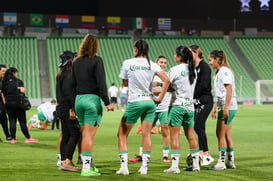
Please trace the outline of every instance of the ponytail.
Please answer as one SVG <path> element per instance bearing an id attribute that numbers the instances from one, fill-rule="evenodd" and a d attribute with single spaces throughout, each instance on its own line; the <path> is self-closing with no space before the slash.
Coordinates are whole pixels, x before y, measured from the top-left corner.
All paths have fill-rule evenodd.
<path id="1" fill-rule="evenodd" d="M 188 47 L 183 46 L 179 46 L 178 48 L 177 46 L 175 53 L 176 51 L 176 55 L 181 56 L 181 62 L 183 62 L 188 64 L 189 74 L 189 81 L 191 85 L 193 84 L 196 77 L 195 71 L 195 67 L 192 53 L 189 49 Z"/>

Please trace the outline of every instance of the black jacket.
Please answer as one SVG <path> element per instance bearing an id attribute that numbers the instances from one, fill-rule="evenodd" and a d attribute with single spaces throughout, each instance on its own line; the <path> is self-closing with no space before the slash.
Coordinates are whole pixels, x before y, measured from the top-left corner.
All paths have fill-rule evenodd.
<path id="1" fill-rule="evenodd" d="M 66 120 L 68 118 L 69 114 L 69 109 L 74 109 L 75 97 L 75 92 L 73 87 L 72 86 L 72 73 L 68 71 L 63 71 L 65 72 L 62 72 L 57 81 L 56 86 L 56 97 L 58 105 L 56 107 L 57 116 L 58 116 L 61 118 Z"/>
<path id="2" fill-rule="evenodd" d="M 3 82 L 2 86 L 2 90 L 5 98 L 6 100 L 6 105 L 17 105 L 18 102 L 20 97 L 19 98 L 20 90 L 19 91 L 18 87 L 24 87 L 24 85 L 23 81 L 17 78 L 13 77 L 12 78 L 7 81 L 9 82 Z"/>

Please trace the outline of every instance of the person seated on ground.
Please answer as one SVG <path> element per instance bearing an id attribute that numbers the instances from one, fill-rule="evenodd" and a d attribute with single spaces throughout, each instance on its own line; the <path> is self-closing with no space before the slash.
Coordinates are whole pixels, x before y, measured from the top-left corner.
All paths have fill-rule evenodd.
<path id="1" fill-rule="evenodd" d="M 33 128 L 39 128 L 40 126 L 40 121 L 38 119 L 38 115 L 36 114 L 34 114 L 29 120 L 28 130 L 31 130 Z"/>
<path id="2" fill-rule="evenodd" d="M 39 129 L 46 130 L 44 129 L 48 129 L 48 127 L 49 123 L 53 121 L 54 117 L 53 113 L 56 109 L 57 101 L 54 99 L 53 98 L 50 102 L 46 102 L 38 106 L 37 111 L 38 109 L 38 120 L 40 121 L 40 125 Z"/>

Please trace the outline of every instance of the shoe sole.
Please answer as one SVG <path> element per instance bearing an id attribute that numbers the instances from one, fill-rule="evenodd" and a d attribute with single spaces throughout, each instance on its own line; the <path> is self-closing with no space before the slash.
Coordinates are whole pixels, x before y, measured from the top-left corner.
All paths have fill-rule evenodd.
<path id="1" fill-rule="evenodd" d="M 59 168 L 60 170 L 69 171 L 76 171 L 74 172 L 79 171 L 82 169 L 78 168 L 79 169 L 75 168 L 72 168 L 64 166 L 60 166 Z"/>
<path id="2" fill-rule="evenodd" d="M 133 162 L 138 162 L 143 160 L 141 159 L 131 159 L 128 161 Z"/>
<path id="3" fill-rule="evenodd" d="M 235 166 L 226 166 L 227 169 L 235 169 L 237 167 Z"/>
<path id="4" fill-rule="evenodd" d="M 201 170 L 197 168 L 192 169 L 194 168 L 183 168 L 184 171 L 199 172 Z"/>
<path id="5" fill-rule="evenodd" d="M 25 143 L 37 143 L 38 141 L 37 142 L 33 141 L 25 141 Z"/>
<path id="6" fill-rule="evenodd" d="M 116 172 L 117 175 L 129 175 L 129 173 L 118 173 Z"/>
<path id="7" fill-rule="evenodd" d="M 216 167 L 218 168 L 213 167 L 208 169 L 211 170 L 217 170 L 215 171 L 225 170 L 227 168 L 223 167 Z"/>
<path id="8" fill-rule="evenodd" d="M 93 174 L 88 174 L 84 175 L 86 174 L 81 174 L 81 176 L 100 176 L 102 174 L 100 173 L 91 173 Z"/>
<path id="9" fill-rule="evenodd" d="M 164 173 L 171 174 L 179 174 L 180 172 L 181 171 L 177 171 L 169 172 L 171 171 L 167 172 L 169 171 L 164 171 Z"/>

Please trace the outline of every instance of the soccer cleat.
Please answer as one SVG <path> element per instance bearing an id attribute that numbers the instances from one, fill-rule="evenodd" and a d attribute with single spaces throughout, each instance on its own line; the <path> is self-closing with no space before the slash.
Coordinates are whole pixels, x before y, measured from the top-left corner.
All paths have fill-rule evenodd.
<path id="1" fill-rule="evenodd" d="M 168 168 L 170 169 L 166 169 L 165 168 L 164 173 L 176 174 L 179 174 L 180 173 L 180 169 L 178 168 Z"/>
<path id="2" fill-rule="evenodd" d="M 170 161 L 166 155 L 164 158 L 163 156 L 163 162 L 167 163 L 171 162 Z"/>
<path id="3" fill-rule="evenodd" d="M 128 168 L 120 168 L 117 172 L 116 170 L 116 174 L 121 175 L 129 175 L 129 171 Z"/>
<path id="4" fill-rule="evenodd" d="M 11 137 L 7 137 L 5 141 L 6 142 L 11 142 L 12 138 Z"/>
<path id="5" fill-rule="evenodd" d="M 214 160 L 214 158 L 213 158 L 209 155 L 210 156 L 204 155 L 202 157 L 201 166 L 205 166 L 211 164 Z"/>
<path id="6" fill-rule="evenodd" d="M 86 172 L 82 170 L 81 172 L 81 176 L 98 176 L 102 174 L 97 170 L 99 169 L 92 167 L 89 169 L 90 170 Z"/>
<path id="7" fill-rule="evenodd" d="M 73 163 L 69 164 L 61 164 L 59 168 L 60 170 L 69 171 L 80 171 L 81 169 L 73 165 Z"/>
<path id="8" fill-rule="evenodd" d="M 38 139 L 30 138 L 26 138 L 25 141 L 27 143 L 33 143 L 38 142 Z"/>
<path id="9" fill-rule="evenodd" d="M 228 161 L 226 164 L 226 168 L 233 169 L 237 168 L 236 167 L 233 161 Z"/>
<path id="10" fill-rule="evenodd" d="M 78 157 L 77 164 L 82 164 L 83 163 L 80 155 Z"/>
<path id="11" fill-rule="evenodd" d="M 135 156 L 137 157 L 129 159 L 130 162 L 135 162 L 142 161 L 142 156 L 138 155 Z"/>
<path id="12" fill-rule="evenodd" d="M 226 168 L 226 166 L 224 162 L 218 162 L 216 165 L 208 169 L 211 170 L 225 170 Z"/>
<path id="13" fill-rule="evenodd" d="M 141 167 L 138 171 L 139 174 L 144 175 L 142 174 L 147 174 L 148 168 L 146 167 L 141 166 Z"/>
<path id="14" fill-rule="evenodd" d="M 18 141 L 15 139 L 13 139 L 9 142 L 13 143 L 17 143 Z"/>
<path id="15" fill-rule="evenodd" d="M 197 167 L 189 166 L 183 169 L 183 170 L 187 171 L 198 172 L 200 171 L 200 167 Z"/>
<path id="16" fill-rule="evenodd" d="M 90 168 L 93 172 L 99 173 L 99 169 L 98 169 L 94 166 Z"/>

